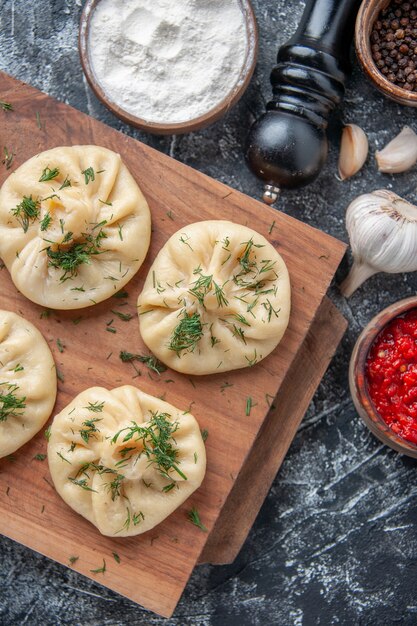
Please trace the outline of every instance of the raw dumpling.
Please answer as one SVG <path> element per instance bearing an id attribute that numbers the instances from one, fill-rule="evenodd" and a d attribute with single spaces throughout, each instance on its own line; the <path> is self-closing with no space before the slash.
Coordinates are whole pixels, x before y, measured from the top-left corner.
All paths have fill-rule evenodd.
<path id="1" fill-rule="evenodd" d="M 150 241 L 150 213 L 146 200 L 119 155 L 105 148 L 89 145 L 55 148 L 39 154 L 27 161 L 8 177 L 0 191 L 0 255 L 11 274 L 14 284 L 26 297 L 40 305 L 56 309 L 73 309 L 85 307 L 106 299 L 128 282 L 139 269 L 146 255 Z"/>
<path id="2" fill-rule="evenodd" d="M 146 394 L 132 386 L 124 386 L 112 390 L 96 387 L 82 392 L 60 413 L 54 418 L 48 445 L 48 458 L 51 475 L 57 491 L 68 505 L 95 525 L 103 535 L 122 537 L 136 535 L 149 530 L 166 518 L 199 487 L 205 475 L 206 461 L 205 449 L 199 427 L 194 417 L 157 398 Z"/>
<path id="3" fill-rule="evenodd" d="M 200 375 L 226 371 L 253 365 L 268 355 L 280 341 L 287 327 L 290 310 L 290 284 L 286 266 L 280 255 L 266 239 L 254 230 L 228 221 L 202 221 L 188 226 L 174 234 L 161 249 L 152 266 L 138 300 L 140 331 L 144 342 L 159 359 L 173 369 L 184 373 Z"/>
<path id="4" fill-rule="evenodd" d="M 41 429 L 51 415 L 56 398 L 57 386 L 56 369 L 49 347 L 40 332 L 29 322 L 12 312 L 0 310 L 0 458 L 11 454 L 28 441 Z"/>

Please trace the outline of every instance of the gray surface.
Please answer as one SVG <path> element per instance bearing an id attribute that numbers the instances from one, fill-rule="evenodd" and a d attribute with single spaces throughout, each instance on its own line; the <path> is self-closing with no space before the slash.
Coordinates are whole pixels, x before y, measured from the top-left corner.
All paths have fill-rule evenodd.
<path id="1" fill-rule="evenodd" d="M 394 301 L 415 293 L 415 275 L 381 276 L 373 278 L 346 303 L 334 288 L 330 294 L 348 319 L 350 328 L 310 407 L 279 474 L 246 543 L 234 565 L 222 567 L 197 566 L 172 620 L 162 620 L 106 589 L 6 539 L 0 539 L 0 625 L 102 625 L 119 624 L 191 626 L 347 624 L 417 624 L 415 584 L 417 573 L 415 523 L 417 506 L 416 463 L 380 445 L 357 418 L 349 396 L 347 378 L 349 356 L 357 334 L 376 312 Z M 77 36 L 80 0 L 0 0 L 0 68 L 89 114 L 256 198 L 260 195 L 261 187 L 244 166 L 241 147 L 250 123 L 269 95 L 268 77 L 278 45 L 289 38 L 304 6 L 300 0 L 254 0 L 261 36 L 259 64 L 251 86 L 239 104 L 224 119 L 207 130 L 182 137 L 151 138 L 123 125 L 95 100 L 83 77 L 77 51 Z M 328 164 L 317 182 L 304 191 L 283 194 L 279 208 L 346 241 L 343 216 L 348 202 L 359 193 L 381 187 L 389 187 L 415 201 L 415 172 L 392 177 L 378 174 L 372 156 L 361 173 L 351 181 L 340 183 L 335 176 L 341 120 L 359 123 L 367 131 L 372 153 L 405 125 L 415 123 L 415 111 L 395 105 L 376 93 L 363 77 L 356 63 L 343 107 L 331 123 L 332 140 Z"/>

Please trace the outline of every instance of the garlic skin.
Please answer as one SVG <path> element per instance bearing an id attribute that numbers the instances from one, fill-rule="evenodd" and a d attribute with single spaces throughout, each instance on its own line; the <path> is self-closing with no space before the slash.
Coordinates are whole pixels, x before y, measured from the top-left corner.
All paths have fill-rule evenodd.
<path id="1" fill-rule="evenodd" d="M 349 274 L 340 287 L 342 294 L 346 297 L 350 297 L 357 288 L 369 277 L 380 272 L 395 273 L 417 271 L 417 207 L 403 199 L 393 192 L 386 190 L 379 190 L 359 196 L 349 205 L 346 215 L 346 224 L 354 261 Z"/>
<path id="2" fill-rule="evenodd" d="M 348 179 L 359 171 L 364 164 L 367 158 L 369 148 L 367 136 L 363 130 L 358 126 L 354 124 L 349 124 L 344 127 L 341 142 L 338 167 L 341 180 Z"/>
<path id="3" fill-rule="evenodd" d="M 417 161 L 417 134 L 409 126 L 405 126 L 399 134 L 384 147 L 381 151 L 376 151 L 375 156 L 379 171 L 385 173 L 400 173 L 409 170 Z"/>

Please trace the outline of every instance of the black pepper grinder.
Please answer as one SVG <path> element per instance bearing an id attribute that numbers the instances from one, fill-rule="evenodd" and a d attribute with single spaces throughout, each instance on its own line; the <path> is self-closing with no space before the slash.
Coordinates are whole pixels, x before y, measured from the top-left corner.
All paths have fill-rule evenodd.
<path id="1" fill-rule="evenodd" d="M 251 127 L 246 148 L 246 159 L 253 172 L 266 183 L 263 198 L 266 203 L 271 204 L 277 199 L 280 189 L 301 187 L 311 182 L 317 177 L 327 158 L 328 146 L 326 131 L 330 114 L 343 98 L 345 81 L 350 68 L 349 56 L 356 16 L 361 0 L 308 0 L 299 26 L 293 37 L 278 50 L 277 65 L 273 68 L 270 79 L 273 89 L 273 98 L 267 105 L 267 112 Z"/>

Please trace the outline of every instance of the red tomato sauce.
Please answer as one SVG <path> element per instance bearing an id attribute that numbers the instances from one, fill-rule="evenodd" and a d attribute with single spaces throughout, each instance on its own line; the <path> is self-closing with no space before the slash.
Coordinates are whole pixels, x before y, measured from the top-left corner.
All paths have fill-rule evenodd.
<path id="1" fill-rule="evenodd" d="M 369 395 L 376 409 L 382 418 L 392 431 L 407 441 L 417 444 L 417 309 L 413 309 L 408 312 L 393 319 L 379 334 L 372 345 L 368 355 L 365 367 L 365 372 Z"/>

